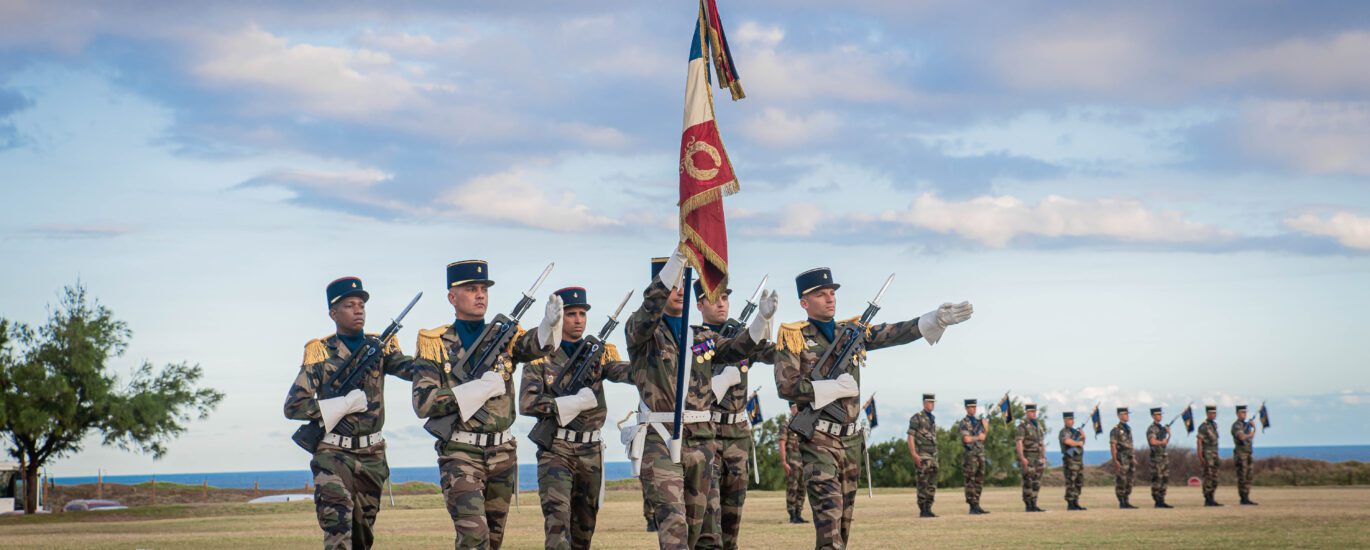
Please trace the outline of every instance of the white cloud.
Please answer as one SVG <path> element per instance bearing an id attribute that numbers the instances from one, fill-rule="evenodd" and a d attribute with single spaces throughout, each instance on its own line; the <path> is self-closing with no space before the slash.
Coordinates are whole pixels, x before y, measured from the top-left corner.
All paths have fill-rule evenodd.
<path id="1" fill-rule="evenodd" d="M 780 221 L 771 234 L 782 236 L 802 237 L 812 235 L 826 217 L 824 211 L 819 205 L 808 202 L 800 202 L 787 205 L 780 213 Z"/>
<path id="2" fill-rule="evenodd" d="M 752 21 L 744 21 L 730 37 L 730 42 L 734 42 L 740 45 L 746 45 L 773 48 L 781 43 L 786 35 L 783 28 L 777 25 L 766 26 Z"/>
<path id="3" fill-rule="evenodd" d="M 1238 121 L 1238 133 L 1251 154 L 1256 157 L 1272 159 L 1311 174 L 1345 174 L 1370 177 L 1370 102 L 1321 102 L 1292 100 L 1248 102 L 1244 107 Z"/>
<path id="4" fill-rule="evenodd" d="M 742 73 L 742 84 L 750 96 L 765 97 L 768 101 L 817 99 L 822 101 L 843 100 L 869 103 L 906 101 L 914 97 L 913 92 L 890 80 L 889 75 L 898 71 L 904 60 L 899 54 L 870 52 L 858 45 L 838 45 L 825 51 L 806 52 L 783 48 L 785 33 L 780 27 L 765 27 L 752 23 L 739 27 L 738 37 L 749 44 L 747 48 L 734 48 Z"/>
<path id="5" fill-rule="evenodd" d="M 791 114 L 777 107 L 766 107 L 763 111 L 750 117 L 743 122 L 741 130 L 747 137 L 761 145 L 777 148 L 786 148 L 809 143 L 827 141 L 839 126 L 839 119 L 834 113 L 827 111 L 819 111 L 808 114 Z"/>
<path id="6" fill-rule="evenodd" d="M 1309 234 L 1335 238 L 1343 246 L 1360 250 L 1370 250 L 1370 217 L 1359 216 L 1349 212 L 1342 211 L 1333 213 L 1330 217 L 1324 217 L 1311 213 L 1289 218 L 1284 221 L 1285 225 L 1293 230 Z"/>
<path id="7" fill-rule="evenodd" d="M 277 181 L 287 181 L 299 186 L 327 191 L 328 190 L 350 192 L 367 190 L 378 183 L 392 179 L 392 175 L 375 168 L 348 168 L 335 170 L 313 169 L 283 169 L 270 172 L 260 177 L 264 180 Z"/>
<path id="8" fill-rule="evenodd" d="M 1370 72 L 1363 69 L 1370 65 L 1370 31 L 1350 31 L 1320 40 L 1294 38 L 1263 48 L 1219 54 L 1212 58 L 1196 60 L 1192 70 L 1197 77 L 1225 83 L 1254 80 L 1268 86 L 1305 93 L 1370 92 Z"/>
<path id="9" fill-rule="evenodd" d="M 534 181 L 534 175 L 520 167 L 474 178 L 444 194 L 439 200 L 457 209 L 451 216 L 462 218 L 475 218 L 498 221 L 510 221 L 529 227 L 562 232 L 577 232 L 622 225 L 620 221 L 591 213 L 588 206 L 576 202 L 575 194 L 568 192 L 561 193 L 557 198 L 549 197 L 545 191 L 546 186 Z"/>

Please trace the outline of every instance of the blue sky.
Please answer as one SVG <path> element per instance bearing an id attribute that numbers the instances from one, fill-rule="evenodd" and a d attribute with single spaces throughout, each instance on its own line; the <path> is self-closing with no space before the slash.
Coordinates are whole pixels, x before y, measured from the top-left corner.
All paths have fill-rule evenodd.
<path id="1" fill-rule="evenodd" d="M 863 392 L 878 391 L 883 421 L 876 438 L 896 437 L 925 390 L 942 396 L 939 419 L 950 424 L 963 397 L 996 398 L 1006 390 L 1053 410 L 1217 403 L 1269 403 L 1277 426 L 1258 441 L 1265 446 L 1370 442 L 1370 379 L 1363 313 L 1370 305 L 1370 120 L 1370 11 L 1352 3 L 1153 3 L 1135 7 L 1077 3 L 986 7 L 960 2 L 760 2 L 722 6 L 747 100 L 717 99 L 718 119 L 743 190 L 727 200 L 735 285 L 749 288 L 766 273 L 782 292 L 781 319 L 801 318 L 790 281 L 799 270 L 829 264 L 841 282 L 844 314 L 855 316 L 889 271 L 898 274 L 879 319 L 910 319 L 946 301 L 972 300 L 978 314 L 932 349 L 921 343 L 873 354 Z M 492 261 L 495 306 L 506 309 L 547 261 L 559 264 L 547 288 L 583 284 L 601 304 L 644 283 L 647 257 L 668 254 L 675 236 L 676 156 L 693 7 L 621 2 L 473 7 L 398 3 L 383 10 L 348 1 L 321 6 L 250 2 L 208 6 L 18 1 L 0 5 L 0 257 L 0 316 L 38 323 L 62 286 L 80 279 L 135 330 L 133 343 L 117 367 L 190 360 L 206 368 L 206 382 L 228 395 L 212 419 L 195 423 L 162 461 L 96 446 L 51 466 L 62 475 L 304 468 L 280 409 L 305 341 L 331 331 L 322 303 L 323 285 L 340 275 L 361 275 L 372 290 L 372 331 L 416 291 L 426 291 L 401 338 L 411 352 L 415 329 L 448 323 L 452 312 L 441 296 L 445 263 L 475 257 Z M 431 443 L 410 410 L 407 385 L 393 378 L 387 390 L 392 465 L 432 464 Z M 752 371 L 768 414 L 782 410 L 768 370 Z M 608 396 L 616 417 L 634 405 L 634 390 L 618 386 Z"/>

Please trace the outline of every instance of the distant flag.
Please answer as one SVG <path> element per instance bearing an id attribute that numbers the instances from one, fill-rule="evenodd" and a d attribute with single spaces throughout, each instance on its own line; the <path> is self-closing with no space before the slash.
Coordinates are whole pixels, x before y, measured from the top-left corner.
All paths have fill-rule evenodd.
<path id="1" fill-rule="evenodd" d="M 705 23 L 704 33 L 709 44 L 718 80 L 718 86 L 722 89 L 730 89 L 731 98 L 735 101 L 745 97 L 726 37 L 715 0 L 701 0 L 701 18 Z"/>
<path id="2" fill-rule="evenodd" d="M 763 422 L 763 417 L 759 400 L 759 396 L 757 392 L 754 391 L 746 403 L 746 409 L 751 425 L 755 426 Z"/>
<path id="3" fill-rule="evenodd" d="M 1099 410 L 1100 404 L 1097 402 L 1090 417 L 1091 422 L 1094 430 L 1095 436 L 1099 436 L 1103 431 L 1100 409 Z"/>
<path id="4" fill-rule="evenodd" d="M 1004 415 L 1006 425 L 1007 424 L 1012 424 L 1013 420 L 1011 405 L 1009 395 L 1006 391 L 1006 393 L 997 404 L 997 408 L 999 409 L 1000 413 Z"/>
<path id="5" fill-rule="evenodd" d="M 863 411 L 867 420 L 869 429 L 873 429 L 877 426 L 878 422 L 876 406 L 874 399 L 874 395 L 873 393 L 863 406 Z"/>
<path id="6" fill-rule="evenodd" d="M 1262 432 L 1271 426 L 1266 405 L 1263 401 L 1262 404 L 1258 412 L 1258 416 L 1262 427 Z"/>
<path id="7" fill-rule="evenodd" d="M 1185 410 L 1181 413 L 1181 418 L 1188 434 L 1192 434 L 1195 430 L 1194 425 L 1194 421 L 1192 409 L 1192 404 L 1187 406 Z"/>

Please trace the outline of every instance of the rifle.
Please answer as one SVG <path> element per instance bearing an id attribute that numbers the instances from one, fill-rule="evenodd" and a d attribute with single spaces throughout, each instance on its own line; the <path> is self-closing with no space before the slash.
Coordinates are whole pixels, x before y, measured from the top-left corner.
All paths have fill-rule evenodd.
<path id="1" fill-rule="evenodd" d="M 740 315 L 735 319 L 728 319 L 723 326 L 718 332 L 724 338 L 734 338 L 739 334 L 746 325 L 750 317 L 756 310 L 762 293 L 768 281 L 768 275 L 765 275 L 751 297 L 747 302 Z"/>
<path id="2" fill-rule="evenodd" d="M 844 325 L 841 332 L 835 336 L 835 340 L 819 360 L 813 371 L 813 380 L 832 380 L 848 372 L 854 355 L 865 348 L 866 332 L 868 325 L 880 308 L 879 301 L 890 285 L 895 274 L 891 274 L 873 300 L 868 302 L 868 306 L 858 322 Z M 789 427 L 807 440 L 811 440 L 821 414 L 825 412 L 842 424 L 849 423 L 845 407 L 841 406 L 840 400 L 836 400 L 819 410 L 814 410 L 810 402 L 794 416 Z"/>
<path id="3" fill-rule="evenodd" d="M 591 386 L 594 382 L 589 378 L 592 371 L 598 374 L 605 347 L 605 342 L 619 324 L 618 318 L 632 295 L 630 290 L 624 297 L 613 314 L 607 320 L 597 335 L 583 339 L 577 346 L 562 370 L 544 390 L 555 398 L 576 393 L 582 388 Z M 539 419 L 529 434 L 529 439 L 542 448 L 551 448 L 559 423 L 551 416 L 545 416 Z"/>
<path id="4" fill-rule="evenodd" d="M 463 350 L 462 355 L 449 364 L 457 385 L 478 379 L 495 367 L 497 361 L 512 342 L 518 322 L 535 301 L 534 295 L 556 265 L 550 262 L 530 288 L 522 296 L 509 315 L 499 314 L 487 324 L 471 348 Z M 430 418 L 424 423 L 424 429 L 442 441 L 450 440 L 453 432 L 461 422 L 460 413 Z M 489 421 L 489 415 L 483 407 L 470 416 L 478 422 L 483 423 Z"/>
<path id="5" fill-rule="evenodd" d="M 318 399 L 325 399 L 325 393 L 335 397 L 347 394 L 355 385 L 359 376 L 370 371 L 377 355 L 388 341 L 395 336 L 402 327 L 400 323 L 422 296 L 422 292 L 419 292 L 380 335 L 378 339 L 366 338 L 344 367 L 336 371 L 318 389 Z M 292 436 L 292 440 L 308 452 L 314 453 L 325 435 L 321 420 L 312 420 L 299 428 Z M 335 428 L 344 432 L 351 431 L 351 425 L 343 418 Z"/>

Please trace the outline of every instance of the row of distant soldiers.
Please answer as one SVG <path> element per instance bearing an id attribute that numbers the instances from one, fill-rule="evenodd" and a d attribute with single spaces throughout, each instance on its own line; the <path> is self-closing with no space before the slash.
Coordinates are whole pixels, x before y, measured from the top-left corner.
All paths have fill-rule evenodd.
<path id="1" fill-rule="evenodd" d="M 915 319 L 862 326 L 857 319 L 835 320 L 837 284 L 828 268 L 809 269 L 796 277 L 796 294 L 809 319 L 772 328 L 778 299 L 774 291 L 760 295 L 754 319 L 743 328 L 729 316 L 728 292 L 711 298 L 694 288 L 703 323 L 685 326 L 684 257 L 679 253 L 654 260 L 642 303 L 624 324 L 629 360 L 624 362 L 609 344 L 591 385 L 568 396 L 546 391 L 584 337 L 589 302 L 582 287 L 568 287 L 551 294 L 538 329 L 519 333 L 499 354 L 495 369 L 468 380 L 472 348 L 481 348 L 490 286 L 488 263 L 475 259 L 447 266 L 447 299 L 457 315 L 453 324 L 419 332 L 416 356 L 404 356 L 393 336 L 383 342 L 363 332 L 368 294 L 357 277 L 345 277 L 327 285 L 326 294 L 336 333 L 308 342 L 298 375 L 285 402 L 286 418 L 325 423 L 323 440 L 312 453 L 316 509 L 326 548 L 370 547 L 388 467 L 385 460 L 383 384 L 386 373 L 412 382 L 413 409 L 421 419 L 457 417 L 452 431 L 435 442 L 442 487 L 459 548 L 499 548 L 511 499 L 517 487 L 516 440 L 510 429 L 517 413 L 555 421 L 558 427 L 552 445 L 538 448 L 538 477 L 547 548 L 589 548 L 602 495 L 603 459 L 600 432 L 606 414 L 602 381 L 634 384 L 639 396 L 637 423 L 624 432 L 628 453 L 641 480 L 661 548 L 737 548 L 752 440 L 745 407 L 748 369 L 756 363 L 773 363 L 779 396 L 806 411 L 822 411 L 809 438 L 802 438 L 787 454 L 791 471 L 802 470 L 811 506 L 818 548 L 845 548 L 850 535 L 864 438 L 856 422 L 864 352 L 923 339 L 934 345 L 949 326 L 968 320 L 973 312 L 969 303 L 945 304 Z M 814 368 L 839 334 L 861 334 L 861 348 L 836 376 L 819 376 Z M 328 384 L 353 356 L 367 349 L 382 349 L 357 389 L 340 396 Z M 682 341 L 692 353 L 684 395 L 682 446 L 672 446 L 678 358 Z M 513 383 L 517 365 L 524 365 L 517 407 Z"/>
<path id="2" fill-rule="evenodd" d="M 915 463 L 920 517 L 936 517 L 932 510 L 938 480 L 938 447 L 933 394 L 923 394 L 923 410 L 910 417 L 908 433 L 909 447 Z M 1037 418 L 1037 405 L 1025 404 L 1025 417 L 1015 428 L 1014 439 L 1022 483 L 1022 498 L 1027 512 L 1044 512 L 1037 504 L 1041 480 L 1045 467 L 1045 430 Z M 988 514 L 979 504 L 986 468 L 984 442 L 988 432 L 984 418 L 976 416 L 977 400 L 968 398 L 964 403 L 966 414 L 955 426 L 963 447 L 962 469 L 965 485 L 965 497 L 971 515 Z M 1068 511 L 1086 510 L 1079 502 L 1084 478 L 1083 448 L 1086 440 L 1084 430 L 1075 426 L 1074 412 L 1062 412 L 1064 427 L 1058 432 Z M 1121 509 L 1136 509 L 1130 502 L 1135 464 L 1134 445 L 1127 407 L 1118 407 L 1119 422 L 1109 433 L 1110 456 L 1115 472 L 1115 492 Z M 1168 447 L 1172 436 L 1169 426 L 1163 423 L 1162 408 L 1151 408 L 1152 423 L 1146 432 L 1152 474 L 1151 493 L 1156 508 L 1173 508 L 1165 501 L 1169 480 Z M 1202 483 L 1205 506 L 1222 506 L 1215 500 L 1220 460 L 1218 455 L 1219 433 L 1216 422 L 1217 407 L 1209 404 L 1206 408 L 1207 420 L 1198 428 L 1197 449 L 1202 469 Z M 1252 445 L 1255 436 L 1255 424 L 1247 419 L 1247 407 L 1239 404 L 1236 408 L 1237 419 L 1231 427 L 1240 504 L 1257 505 L 1249 498 L 1253 476 Z"/>

